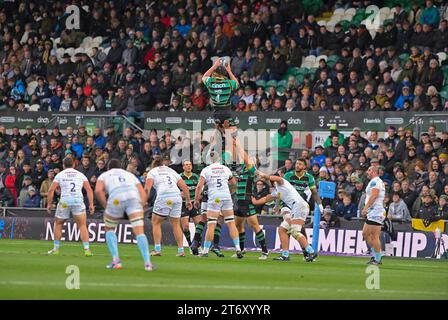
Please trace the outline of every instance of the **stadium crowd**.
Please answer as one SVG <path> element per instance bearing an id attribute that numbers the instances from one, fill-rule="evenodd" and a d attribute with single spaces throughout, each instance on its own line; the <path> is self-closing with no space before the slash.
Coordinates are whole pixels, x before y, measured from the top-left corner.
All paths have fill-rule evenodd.
<path id="1" fill-rule="evenodd" d="M 108 111 L 122 113 L 138 118 L 143 111 L 193 111 L 208 110 L 210 105 L 200 77 L 212 64 L 212 56 L 232 56 L 231 68 L 242 84 L 231 100 L 235 111 L 311 111 L 416 110 L 440 111 L 448 109 L 446 80 L 448 73 L 447 60 L 436 53 L 448 53 L 448 36 L 447 21 L 443 18 L 446 7 L 432 1 L 417 1 L 406 11 L 396 2 L 394 18 L 377 27 L 374 39 L 366 26 L 356 21 L 352 23 L 337 23 L 332 31 L 318 24 L 314 13 L 318 15 L 322 12 L 303 5 L 311 1 L 280 1 L 164 0 L 158 1 L 71 1 L 80 8 L 80 29 L 70 30 L 65 27 L 71 18 L 63 2 L 5 2 L 0 13 L 1 39 L 0 66 L 0 110 L 40 110 L 56 112 L 77 111 Z M 338 1 L 337 5 L 364 8 L 373 1 Z M 306 57 L 312 55 L 317 56 L 318 68 L 301 67 Z"/>
<path id="2" fill-rule="evenodd" d="M 446 8 L 427 1 L 412 6 L 412 18 L 398 6 L 392 22 L 379 27 L 374 39 L 363 24 L 338 25 L 330 32 L 298 1 L 224 1 L 220 0 L 196 1 L 111 1 L 73 2 L 88 7 L 89 13 L 82 10 L 80 30 L 67 30 L 63 2 L 5 1 L 0 12 L 1 39 L 0 66 L 0 111 L 33 109 L 56 112 L 77 111 L 110 111 L 139 118 L 144 111 L 198 111 L 210 109 L 209 101 L 200 78 L 212 63 L 212 56 L 232 56 L 231 67 L 241 84 L 231 101 L 235 111 L 376 111 L 385 110 L 442 111 L 448 109 L 446 98 L 447 60 L 442 61 L 437 52 L 448 52 L 448 28 L 442 14 Z M 333 129 L 324 145 L 301 153 L 309 162 L 309 172 L 318 180 L 330 180 L 338 183 L 337 199 L 330 203 L 323 218 L 335 224 L 338 218 L 349 219 L 358 216 L 366 184 L 365 172 L 369 165 L 379 165 L 382 178 L 388 186 L 386 208 L 393 218 L 408 220 L 414 216 L 430 221 L 448 218 L 448 132 L 436 132 L 435 126 L 417 138 L 411 130 L 391 127 L 383 139 L 374 131 L 361 134 L 357 127 L 348 138 Z M 111 158 L 121 159 L 124 167 L 144 181 L 151 160 L 162 157 L 168 165 L 174 160 L 169 158 L 171 148 L 190 148 L 191 143 L 207 144 L 198 137 L 173 137 L 169 130 L 160 135 L 154 129 L 147 140 L 141 132 L 128 128 L 119 136 L 112 125 L 103 132 L 99 127 L 91 137 L 84 126 L 75 128 L 43 127 L 36 132 L 29 126 L 24 133 L 15 127 L 10 135 L 0 126 L 0 201 L 3 206 L 45 207 L 50 182 L 62 168 L 62 158 L 72 156 L 77 162 L 77 168 L 86 175 L 93 186 Z M 101 42 L 89 51 L 72 52 L 67 48 L 79 48 L 86 37 L 101 37 Z M 307 56 L 324 54 L 329 58 L 319 60 L 319 68 L 303 70 L 302 63 Z M 350 6 L 365 7 L 371 1 L 341 1 Z M 294 170 L 295 159 L 286 159 L 283 164 L 287 171 Z M 258 182 L 254 191 L 256 196 L 267 192 Z M 282 137 L 286 130 L 278 130 Z"/>
<path id="3" fill-rule="evenodd" d="M 411 217 L 425 219 L 429 222 L 448 218 L 448 132 L 437 135 L 436 126 L 432 126 L 417 139 L 411 129 L 389 127 L 385 138 L 379 137 L 377 131 L 369 131 L 362 135 L 359 128 L 354 128 L 353 133 L 346 137 L 333 126 L 324 145 L 316 146 L 314 150 L 304 149 L 299 156 L 307 160 L 309 173 L 314 177 L 317 186 L 320 181 L 334 181 L 337 185 L 337 197 L 333 202 L 327 199 L 322 202 L 327 208 L 323 219 L 353 218 L 358 216 L 363 207 L 367 182 L 366 171 L 370 165 L 379 166 L 380 177 L 384 181 L 387 190 L 385 206 L 392 218 L 410 221 Z M 124 169 L 135 174 L 144 183 L 152 160 L 160 159 L 180 173 L 182 169 L 182 162 L 171 155 L 193 154 L 190 159 L 197 159 L 193 151 L 193 144 L 201 144 L 201 151 L 208 144 L 199 137 L 190 138 L 187 132 L 175 138 L 168 128 L 161 136 L 155 129 L 151 133 L 149 139 L 144 139 L 141 132 L 126 128 L 123 135 L 118 136 L 113 125 L 109 126 L 105 136 L 98 127 L 92 136 L 86 132 L 85 126 L 81 125 L 77 131 L 69 126 L 63 135 L 56 125 L 49 133 L 43 125 L 36 134 L 30 126 L 22 134 L 18 128 L 14 128 L 11 135 L 6 134 L 6 128 L 0 125 L 0 202 L 2 206 L 45 207 L 48 190 L 56 174 L 62 170 L 62 158 L 69 156 L 74 159 L 78 170 L 85 174 L 93 188 L 99 175 L 105 171 L 109 160 L 113 158 L 120 159 Z M 261 198 L 269 192 L 267 186 L 257 182 L 253 190 L 254 198 Z M 287 157 L 280 164 L 284 173 L 295 170 L 295 160 Z M 290 134 L 287 128 L 279 128 L 277 140 Z M 258 213 L 265 213 L 269 208 L 257 207 Z M 203 163 L 194 167 L 197 173 L 204 167 Z"/>

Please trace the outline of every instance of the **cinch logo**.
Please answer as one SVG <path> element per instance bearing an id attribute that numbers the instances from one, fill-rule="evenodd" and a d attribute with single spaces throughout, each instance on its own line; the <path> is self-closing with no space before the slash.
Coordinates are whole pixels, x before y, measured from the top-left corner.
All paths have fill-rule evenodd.
<path id="1" fill-rule="evenodd" d="M 211 87 L 214 88 L 223 88 L 227 87 L 227 84 L 225 83 L 221 83 L 223 84 L 212 84 Z"/>
<path id="2" fill-rule="evenodd" d="M 37 119 L 37 123 L 49 123 L 49 118 L 43 117 L 38 117 Z"/>

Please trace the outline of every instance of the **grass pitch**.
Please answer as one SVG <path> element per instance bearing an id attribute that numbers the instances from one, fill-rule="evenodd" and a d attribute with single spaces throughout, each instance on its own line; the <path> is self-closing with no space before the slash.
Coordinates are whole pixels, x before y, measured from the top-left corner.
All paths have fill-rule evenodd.
<path id="1" fill-rule="evenodd" d="M 151 258 L 157 269 L 154 273 L 144 271 L 141 257 L 136 245 L 118 245 L 123 265 L 123 270 L 108 270 L 104 267 L 111 261 L 106 244 L 91 244 L 94 257 L 84 257 L 80 243 L 69 243 L 61 242 L 60 256 L 47 256 L 46 251 L 52 248 L 52 243 L 47 241 L 13 240 L 0 240 L 0 299 L 203 299 L 399 299 L 448 299 L 448 261 L 412 259 L 385 258 L 380 269 L 380 290 L 368 290 L 365 285 L 367 277 L 365 264 L 368 258 L 321 256 L 313 263 L 305 263 L 301 255 L 293 254 L 289 262 L 272 261 L 277 254 L 271 254 L 268 261 L 258 261 L 258 253 L 249 253 L 241 260 L 230 258 L 233 252 L 225 251 L 226 258 L 218 258 L 212 252 L 208 258 L 201 258 L 190 255 L 184 258 L 174 257 L 178 249 L 163 247 L 163 256 Z M 77 265 L 80 271 L 80 290 L 70 290 L 66 289 L 66 268 L 70 265 Z"/>

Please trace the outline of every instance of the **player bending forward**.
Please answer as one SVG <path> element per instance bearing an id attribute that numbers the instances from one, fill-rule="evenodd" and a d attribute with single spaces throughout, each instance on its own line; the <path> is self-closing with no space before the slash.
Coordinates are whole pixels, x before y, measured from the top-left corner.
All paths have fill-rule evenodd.
<path id="1" fill-rule="evenodd" d="M 201 171 L 199 183 L 196 188 L 194 204 L 195 208 L 199 209 L 202 190 L 205 184 L 208 186 L 207 221 L 207 230 L 204 243 L 204 248 L 201 255 L 203 257 L 207 257 L 212 243 L 215 227 L 220 213 L 223 213 L 224 221 L 228 226 L 231 239 L 232 237 L 238 259 L 244 258 L 240 248 L 238 231 L 236 228 L 234 219 L 233 202 L 229 188 L 229 184 L 234 187 L 236 185 L 236 181 L 230 169 L 220 163 L 220 157 L 218 152 L 211 152 L 214 163 L 208 166 Z"/>
<path id="2" fill-rule="evenodd" d="M 62 235 L 62 227 L 65 221 L 70 218 L 71 213 L 79 228 L 84 250 L 85 256 L 92 256 L 89 246 L 89 239 L 86 222 L 86 209 L 82 192 L 83 186 L 86 191 L 89 203 L 90 214 L 94 214 L 93 192 L 85 175 L 73 168 L 73 161 L 69 156 L 63 160 L 63 166 L 64 170 L 57 174 L 48 192 L 48 200 L 47 211 L 51 215 L 51 203 L 52 205 L 55 190 L 60 186 L 61 192 L 60 200 L 57 206 L 55 217 L 54 236 L 54 248 L 47 253 L 50 255 L 59 255 L 60 240 Z"/>
<path id="3" fill-rule="evenodd" d="M 119 257 L 117 237 L 115 231 L 119 220 L 123 218 L 125 213 L 128 217 L 137 241 L 138 247 L 144 260 L 144 266 L 146 271 L 153 271 L 154 267 L 150 260 L 149 247 L 147 238 L 144 232 L 144 212 L 143 207 L 146 200 L 146 195 L 142 185 L 138 179 L 130 172 L 121 169 L 121 162 L 117 159 L 111 159 L 108 166 L 108 171 L 100 175 L 96 184 L 95 192 L 98 202 L 105 208 L 104 217 L 106 236 L 106 241 L 113 260 L 107 267 L 109 269 L 122 269 L 122 264 Z"/>
<path id="4" fill-rule="evenodd" d="M 281 227 L 285 229 L 292 237 L 298 241 L 301 246 L 308 254 L 305 261 L 312 262 L 317 258 L 318 254 L 316 253 L 308 242 L 306 237 L 301 232 L 301 230 L 309 213 L 309 205 L 300 195 L 292 185 L 286 180 L 278 176 L 273 176 L 267 175 L 257 170 L 256 174 L 263 180 L 269 183 L 273 182 L 274 189 L 272 193 L 258 200 L 253 198 L 254 205 L 262 205 L 275 199 L 283 201 L 291 210 L 291 218 L 284 220 Z"/>

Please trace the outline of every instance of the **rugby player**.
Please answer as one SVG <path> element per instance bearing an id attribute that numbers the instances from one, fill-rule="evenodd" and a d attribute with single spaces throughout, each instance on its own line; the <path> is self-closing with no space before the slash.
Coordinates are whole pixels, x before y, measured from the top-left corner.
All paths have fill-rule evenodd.
<path id="1" fill-rule="evenodd" d="M 48 192 L 48 203 L 47 208 L 48 214 L 51 214 L 51 206 L 56 189 L 60 186 L 61 192 L 60 199 L 56 209 L 54 229 L 54 246 L 52 250 L 48 251 L 49 255 L 59 255 L 60 240 L 62 236 L 62 227 L 65 221 L 70 218 L 71 213 L 80 231 L 80 235 L 83 245 L 85 256 L 90 257 L 92 253 L 89 247 L 89 239 L 86 221 L 86 209 L 83 196 L 82 189 L 86 190 L 89 203 L 89 211 L 93 216 L 94 210 L 94 200 L 93 191 L 86 176 L 73 168 L 74 161 L 70 156 L 63 159 L 63 170 L 56 175 L 52 183 Z"/>
<path id="2" fill-rule="evenodd" d="M 372 166 L 367 171 L 367 176 L 370 180 L 366 188 L 366 196 L 365 205 L 360 214 L 367 219 L 366 220 L 363 229 L 363 236 L 365 240 L 371 248 L 372 256 L 368 264 L 378 265 L 382 264 L 381 246 L 380 233 L 386 216 L 386 212 L 383 205 L 385 194 L 385 187 L 384 182 L 379 178 L 378 167 Z"/>
<path id="3" fill-rule="evenodd" d="M 141 183 L 135 175 L 125 170 L 121 169 L 121 161 L 117 159 L 110 159 L 108 166 L 108 171 L 101 174 L 98 178 L 95 189 L 95 193 L 99 203 L 105 208 L 104 217 L 106 236 L 106 241 L 113 260 L 107 267 L 109 269 L 122 269 L 122 263 L 119 257 L 118 246 L 118 240 L 115 231 L 119 221 L 124 217 L 126 213 L 134 232 L 137 242 L 138 247 L 143 258 L 146 271 L 153 271 L 154 267 L 150 260 L 149 247 L 147 238 L 144 232 L 144 211 L 143 207 L 146 202 L 146 194 Z"/>
<path id="4" fill-rule="evenodd" d="M 257 200 L 253 196 L 252 203 L 256 205 L 262 205 L 275 199 L 278 201 L 283 201 L 291 210 L 291 218 L 284 221 L 284 226 L 288 233 L 299 242 L 301 246 L 308 254 L 305 261 L 310 262 L 315 261 L 318 255 L 313 249 L 306 238 L 301 232 L 301 230 L 309 213 L 309 205 L 300 195 L 294 187 L 285 179 L 279 176 L 275 176 L 267 175 L 257 170 L 256 173 L 261 179 L 269 183 L 273 182 L 274 189 L 272 193 L 262 198 Z"/>
<path id="5" fill-rule="evenodd" d="M 310 203 L 311 197 L 318 204 L 321 214 L 323 214 L 323 209 L 322 201 L 319 196 L 317 190 L 314 177 L 306 171 L 307 167 L 307 163 L 306 159 L 302 158 L 297 158 L 295 165 L 295 171 L 285 173 L 284 178 L 293 185 L 301 197 L 306 200 L 310 204 L 310 208 L 313 208 L 313 203 Z M 308 254 L 303 246 L 302 251 L 305 259 Z M 282 256 L 275 258 L 275 260 L 285 260 L 283 253 Z M 306 232 L 304 227 L 301 231 L 305 237 L 307 237 Z"/>
<path id="6" fill-rule="evenodd" d="M 245 232 L 245 222 L 247 219 L 247 222 L 254 232 L 257 240 L 261 246 L 262 254 L 259 258 L 261 260 L 266 260 L 268 256 L 268 251 L 264 232 L 260 226 L 255 208 L 252 202 L 252 196 L 256 175 L 252 168 L 254 166 L 244 164 L 239 170 L 234 170 L 234 175 L 237 180 L 236 199 L 237 197 L 237 207 L 235 213 L 235 221 L 239 234 L 240 246 L 243 253 L 244 253 L 244 246 L 246 237 Z"/>
<path id="7" fill-rule="evenodd" d="M 229 185 L 235 187 L 236 181 L 228 167 L 220 163 L 221 159 L 219 152 L 211 152 L 210 157 L 213 163 L 202 170 L 200 175 L 200 179 L 195 192 L 194 206 L 198 209 L 200 204 L 199 200 L 205 183 L 208 187 L 207 218 L 207 230 L 204 243 L 204 247 L 201 256 L 208 257 L 208 253 L 212 243 L 216 223 L 221 212 L 224 218 L 224 222 L 228 225 L 230 236 L 233 241 L 236 251 L 237 257 L 241 259 L 243 255 L 240 248 L 238 232 L 235 225 L 232 197 L 230 192 Z"/>
<path id="8" fill-rule="evenodd" d="M 185 206 L 187 210 L 192 210 L 192 205 L 188 188 L 184 181 L 178 173 L 169 167 L 165 166 L 161 159 L 152 161 L 152 169 L 148 172 L 145 188 L 147 196 L 153 186 L 157 192 L 157 196 L 153 207 L 152 222 L 154 241 L 154 249 L 150 254 L 156 256 L 161 256 L 162 222 L 168 217 L 173 229 L 173 233 L 178 246 L 177 257 L 185 257 L 183 245 L 183 235 L 180 222 L 182 203 L 182 198 L 180 188 L 185 199 Z"/>
<path id="9" fill-rule="evenodd" d="M 190 217 L 195 225 L 196 226 L 201 220 L 201 216 L 198 211 L 194 208 L 188 210 L 185 205 L 185 200 L 182 206 L 181 223 L 183 232 L 187 240 L 189 246 L 191 249 L 192 244 L 190 231 L 189 228 L 189 223 Z M 186 159 L 183 163 L 183 171 L 180 176 L 183 180 L 187 186 L 189 190 L 190 199 L 194 198 L 195 189 L 199 180 L 199 175 L 192 172 L 192 162 Z"/>

